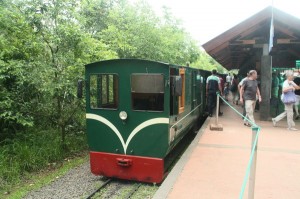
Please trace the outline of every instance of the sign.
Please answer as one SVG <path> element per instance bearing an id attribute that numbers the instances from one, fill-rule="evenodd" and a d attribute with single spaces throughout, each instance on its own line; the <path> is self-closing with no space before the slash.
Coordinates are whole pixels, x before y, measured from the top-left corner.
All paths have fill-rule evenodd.
<path id="1" fill-rule="evenodd" d="M 300 60 L 296 60 L 296 68 L 298 68 L 299 70 L 300 66 Z"/>

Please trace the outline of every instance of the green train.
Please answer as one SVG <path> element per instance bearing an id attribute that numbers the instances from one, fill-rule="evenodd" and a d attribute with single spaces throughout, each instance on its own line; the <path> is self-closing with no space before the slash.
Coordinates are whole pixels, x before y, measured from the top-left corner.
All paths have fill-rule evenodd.
<path id="1" fill-rule="evenodd" d="M 146 182 L 159 183 L 163 180 L 165 172 L 168 167 L 165 158 L 186 134 L 197 126 L 199 120 L 203 117 L 205 105 L 205 93 L 206 79 L 211 72 L 171 64 L 146 60 L 132 59 L 117 59 L 92 63 L 85 66 L 86 104 L 86 119 L 88 143 L 90 151 L 90 158 L 91 172 L 95 175 Z"/>

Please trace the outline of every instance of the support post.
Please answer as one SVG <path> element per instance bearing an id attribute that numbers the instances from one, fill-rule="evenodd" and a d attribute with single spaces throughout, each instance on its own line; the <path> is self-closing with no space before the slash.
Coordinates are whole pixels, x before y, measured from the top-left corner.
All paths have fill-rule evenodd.
<path id="1" fill-rule="evenodd" d="M 248 199 L 254 199 L 255 185 L 256 166 L 257 154 L 257 150 L 258 140 L 255 146 L 254 153 L 252 161 L 250 173 L 249 178 L 249 184 Z M 255 141 L 257 135 L 258 129 L 258 127 L 252 127 L 252 139 L 251 150 L 254 147 Z"/>
<path id="2" fill-rule="evenodd" d="M 219 106 L 220 106 L 219 102 L 220 98 L 219 100 L 219 95 L 217 92 L 217 97 L 216 112 L 216 117 L 215 124 L 211 124 L 210 126 L 210 130 L 223 131 L 223 126 L 217 122 L 220 122 L 218 121 L 219 113 Z"/>
<path id="3" fill-rule="evenodd" d="M 271 57 L 268 53 L 268 45 L 265 44 L 264 47 L 263 54 L 261 58 L 261 64 L 260 85 L 260 89 L 262 100 L 262 102 L 260 104 L 260 120 L 263 121 L 268 121 L 270 113 L 270 101 L 271 95 L 272 75 L 272 55 Z"/>
<path id="4" fill-rule="evenodd" d="M 217 100 L 216 113 L 216 125 L 218 125 L 219 109 L 219 96 L 217 93 Z"/>

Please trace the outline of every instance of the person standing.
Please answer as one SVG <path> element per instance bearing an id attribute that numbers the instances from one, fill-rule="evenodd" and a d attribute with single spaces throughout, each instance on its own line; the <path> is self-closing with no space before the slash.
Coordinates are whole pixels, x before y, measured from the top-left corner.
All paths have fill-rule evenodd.
<path id="1" fill-rule="evenodd" d="M 230 87 L 232 79 L 231 75 L 230 74 L 229 72 L 228 75 L 226 77 L 226 82 L 228 85 Z"/>
<path id="2" fill-rule="evenodd" d="M 249 75 L 249 74 L 248 72 L 246 77 L 245 77 L 239 82 L 238 86 L 238 90 L 239 100 L 240 98 L 240 94 L 241 88 L 245 80 L 248 79 Z M 243 100 L 242 106 L 243 110 L 243 114 L 242 114 L 244 118 L 246 116 L 245 103 Z M 243 117 L 242 119 L 244 119 Z"/>
<path id="3" fill-rule="evenodd" d="M 255 120 L 253 115 L 255 107 L 256 101 L 256 96 L 258 96 L 259 103 L 260 101 L 261 103 L 261 97 L 260 92 L 258 87 L 257 78 L 257 74 L 256 70 L 251 70 L 249 73 L 249 77 L 246 79 L 244 81 L 241 87 L 240 92 L 240 102 L 243 104 L 245 100 L 245 104 L 244 104 L 246 112 L 246 119 L 247 117 L 253 124 L 255 124 Z M 245 119 L 244 121 L 244 125 L 249 126 L 251 126 Z"/>
<path id="4" fill-rule="evenodd" d="M 224 90 L 225 86 L 225 82 L 222 76 L 217 74 L 218 79 L 219 78 L 222 91 Z"/>
<path id="5" fill-rule="evenodd" d="M 287 117 L 288 130 L 295 131 L 299 130 L 295 128 L 295 124 L 293 120 L 293 107 L 294 103 L 290 103 L 288 104 L 284 103 L 285 111 L 274 118 L 272 118 L 273 126 L 275 127 L 277 123 L 285 117 Z M 297 90 L 300 89 L 300 87 L 293 82 L 293 71 L 287 71 L 286 74 L 286 79 L 283 83 L 282 89 L 282 93 L 286 93 L 291 91 L 294 92 L 296 88 Z"/>
<path id="6" fill-rule="evenodd" d="M 238 104 L 238 99 L 239 97 L 238 92 L 239 94 L 238 87 L 238 83 L 239 85 L 238 79 L 236 74 L 234 74 L 233 77 L 230 88 L 230 90 L 232 94 L 233 104 L 239 105 Z"/>
<path id="7" fill-rule="evenodd" d="M 221 82 L 219 78 L 215 69 L 213 70 L 212 71 L 212 75 L 211 75 L 207 78 L 206 85 L 206 91 L 207 101 L 208 113 L 210 117 L 212 117 L 213 109 L 215 108 L 216 104 L 217 94 L 215 93 L 219 91 L 221 94 L 222 96 L 222 91 Z M 219 108 L 219 114 L 222 115 L 222 114 Z"/>

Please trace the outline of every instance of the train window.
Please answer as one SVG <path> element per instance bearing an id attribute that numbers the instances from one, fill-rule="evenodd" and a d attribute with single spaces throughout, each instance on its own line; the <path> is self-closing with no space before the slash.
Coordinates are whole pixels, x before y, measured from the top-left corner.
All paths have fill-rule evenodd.
<path id="1" fill-rule="evenodd" d="M 90 107 L 93 108 L 98 108 L 117 109 L 118 107 L 118 76 L 114 74 L 93 74 L 91 75 L 90 76 Z"/>
<path id="2" fill-rule="evenodd" d="M 174 95 L 177 96 L 182 96 L 182 80 L 181 76 L 175 76 L 175 88 Z"/>
<path id="3" fill-rule="evenodd" d="M 164 78 L 163 74 L 133 74 L 131 77 L 131 88 L 132 104 L 133 110 L 150 111 L 163 111 L 164 99 Z"/>

